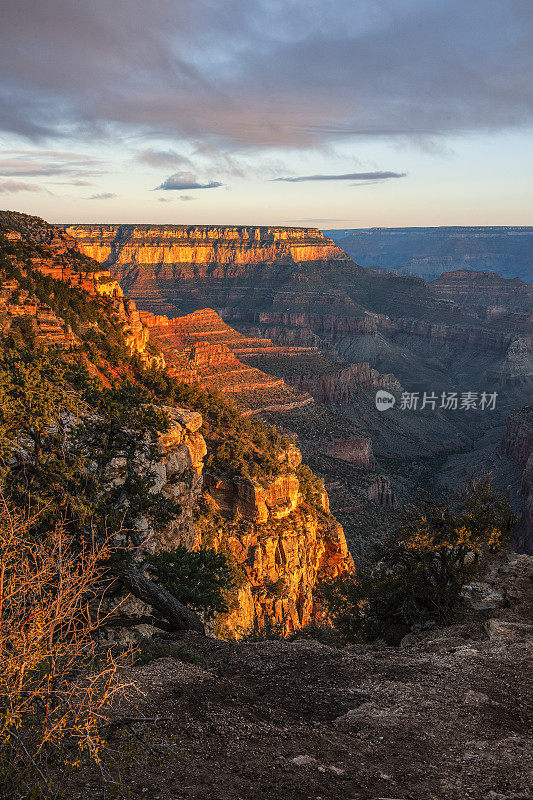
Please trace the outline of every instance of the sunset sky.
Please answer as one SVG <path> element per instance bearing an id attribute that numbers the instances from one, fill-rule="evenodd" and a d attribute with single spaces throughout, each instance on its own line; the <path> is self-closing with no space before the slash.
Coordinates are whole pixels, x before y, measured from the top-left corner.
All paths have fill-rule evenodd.
<path id="1" fill-rule="evenodd" d="M 0 9 L 0 206 L 42 216 L 51 221 L 285 224 L 337 227 L 444 225 L 532 225 L 533 2 L 527 0 L 277 0 L 3 0 Z"/>

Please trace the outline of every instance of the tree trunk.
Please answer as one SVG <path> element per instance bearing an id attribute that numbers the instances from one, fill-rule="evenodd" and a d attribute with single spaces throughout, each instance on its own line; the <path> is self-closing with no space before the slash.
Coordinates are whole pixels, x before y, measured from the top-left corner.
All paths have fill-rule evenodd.
<path id="1" fill-rule="evenodd" d="M 151 580 L 145 575 L 142 567 L 132 566 L 121 577 L 126 588 L 136 597 L 156 609 L 163 618 L 167 620 L 175 631 L 193 630 L 205 635 L 205 628 L 198 615 L 181 603 L 168 591 Z"/>

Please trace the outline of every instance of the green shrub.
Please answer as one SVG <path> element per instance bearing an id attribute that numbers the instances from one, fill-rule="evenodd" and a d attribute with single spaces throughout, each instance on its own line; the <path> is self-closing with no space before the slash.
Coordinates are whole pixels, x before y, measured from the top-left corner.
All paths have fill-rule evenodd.
<path id="1" fill-rule="evenodd" d="M 159 583 L 170 592 L 182 603 L 204 614 L 207 619 L 213 618 L 217 612 L 224 613 L 228 610 L 225 600 L 225 593 L 232 585 L 226 557 L 223 553 L 218 553 L 211 549 L 203 548 L 198 551 L 191 551 L 181 545 L 169 551 L 162 552 L 146 557 L 146 563 L 156 570 Z"/>
<path id="2" fill-rule="evenodd" d="M 382 639 L 395 645 L 415 625 L 423 626 L 446 621 L 458 606 L 462 586 L 478 573 L 483 556 L 507 544 L 510 531 L 516 522 L 507 497 L 496 489 L 488 478 L 474 483 L 460 496 L 445 504 L 433 503 L 404 513 L 399 525 L 376 549 L 373 562 L 367 567 L 322 585 L 320 592 L 335 626 L 346 642 Z"/>

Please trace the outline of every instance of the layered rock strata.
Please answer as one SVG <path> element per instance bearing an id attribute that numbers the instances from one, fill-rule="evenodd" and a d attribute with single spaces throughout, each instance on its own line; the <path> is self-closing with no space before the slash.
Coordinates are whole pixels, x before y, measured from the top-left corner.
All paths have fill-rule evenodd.
<path id="1" fill-rule="evenodd" d="M 306 406 L 313 402 L 311 395 L 288 386 L 285 382 L 241 361 L 236 354 L 245 354 L 250 350 L 279 350 L 269 340 L 247 337 L 232 329 L 211 308 L 203 310 L 169 320 L 166 316 L 141 312 L 142 321 L 150 331 L 151 339 L 163 350 L 170 373 L 186 381 L 198 381 L 209 388 L 230 396 L 236 405 L 246 414 L 257 414 L 265 410 L 279 410 Z"/>
<path id="2" fill-rule="evenodd" d="M 66 283 L 70 286 L 86 292 L 91 296 L 111 299 L 113 311 L 123 327 L 124 340 L 131 354 L 136 354 L 149 364 L 155 360 L 147 352 L 148 330 L 141 321 L 139 313 L 133 300 L 125 297 L 120 285 L 108 270 L 99 269 L 96 263 L 87 259 L 81 261 L 75 240 L 56 226 L 51 226 L 43 220 L 14 212 L 0 211 L 0 235 L 4 234 L 9 243 L 28 242 L 39 247 L 39 253 L 23 263 L 14 259 L 13 263 L 24 271 L 28 268 L 37 270 L 43 275 Z M 8 318 L 24 315 L 33 317 L 38 335 L 48 343 L 54 342 L 66 347 L 75 342 L 72 332 L 65 327 L 48 306 L 39 302 L 36 297 L 8 282 L 3 284 L 0 296 L 0 302 Z M 11 303 L 14 291 L 17 301 Z"/>
<path id="3" fill-rule="evenodd" d="M 152 279 L 154 270 L 145 268 L 157 267 L 157 277 L 183 277 L 193 274 L 210 274 L 213 278 L 232 277 L 242 274 L 246 265 L 320 260 L 331 258 L 347 259 L 343 251 L 317 229 L 308 228 L 236 226 L 232 227 L 169 225 L 160 226 L 142 225 L 71 225 L 65 227 L 67 233 L 75 239 L 84 253 L 99 262 L 107 262 L 122 281 Z"/>

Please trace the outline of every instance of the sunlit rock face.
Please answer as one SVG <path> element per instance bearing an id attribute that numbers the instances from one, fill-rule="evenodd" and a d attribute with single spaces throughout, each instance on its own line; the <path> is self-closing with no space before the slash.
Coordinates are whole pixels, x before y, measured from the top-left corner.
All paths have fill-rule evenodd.
<path id="1" fill-rule="evenodd" d="M 162 359 L 147 354 L 148 329 L 142 322 L 134 301 L 125 297 L 120 285 L 107 269 L 98 269 L 97 264 L 88 260 L 80 261 L 76 241 L 58 226 L 50 225 L 41 219 L 16 212 L 0 211 L 0 223 L 8 227 L 8 241 L 26 241 L 38 246 L 40 252 L 20 267 L 34 269 L 53 279 L 62 281 L 91 295 L 111 299 L 114 312 L 122 324 L 125 342 L 131 354 L 137 354 L 145 362 L 163 365 Z M 44 344 L 56 343 L 66 347 L 75 341 L 75 337 L 54 318 L 49 309 L 26 293 L 23 306 L 19 303 L 9 312 L 15 315 L 23 313 L 34 317 L 36 329 Z M 4 286 L 0 302 L 9 305 L 8 287 Z"/>
<path id="2" fill-rule="evenodd" d="M 73 225 L 65 227 L 67 234 L 75 240 L 80 251 L 108 267 L 127 292 L 136 299 L 143 299 L 143 308 L 157 313 L 171 311 L 172 316 L 176 316 L 176 308 L 166 300 L 176 281 L 204 279 L 213 280 L 241 278 L 258 269 L 268 275 L 281 265 L 289 265 L 301 262 L 313 262 L 332 258 L 346 260 L 347 256 L 330 240 L 326 239 L 320 231 L 310 228 L 255 227 L 239 226 L 231 227 L 171 225 L 163 226 L 137 225 Z"/>
<path id="3" fill-rule="evenodd" d="M 219 622 L 219 635 L 225 638 L 238 638 L 251 629 L 261 629 L 272 625 L 286 635 L 322 618 L 323 611 L 313 594 L 319 580 L 335 577 L 353 569 L 353 560 L 348 551 L 343 529 L 330 515 L 298 502 L 295 509 L 278 520 L 270 518 L 266 523 L 255 522 L 247 524 L 239 530 L 234 525 L 218 533 L 220 544 L 224 543 L 243 570 L 245 578 L 238 591 L 236 605 Z"/>

